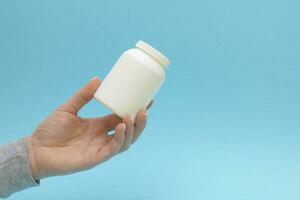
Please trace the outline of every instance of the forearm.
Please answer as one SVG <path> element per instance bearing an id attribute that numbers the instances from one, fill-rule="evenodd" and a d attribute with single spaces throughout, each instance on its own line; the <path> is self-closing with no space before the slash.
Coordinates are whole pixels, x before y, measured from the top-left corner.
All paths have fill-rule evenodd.
<path id="1" fill-rule="evenodd" d="M 30 171 L 27 149 L 26 141 L 24 138 L 14 142 L 0 147 L 0 198 L 4 198 L 7 197 L 13 193 L 20 191 L 33 186 L 38 186 L 39 182 L 34 180 Z"/>

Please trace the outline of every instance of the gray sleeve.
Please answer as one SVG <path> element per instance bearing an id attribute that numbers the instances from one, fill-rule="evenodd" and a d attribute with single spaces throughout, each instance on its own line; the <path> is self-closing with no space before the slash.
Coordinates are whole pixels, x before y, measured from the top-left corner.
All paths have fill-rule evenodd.
<path id="1" fill-rule="evenodd" d="M 23 190 L 30 187 L 39 185 L 39 181 L 34 180 L 31 174 L 27 157 L 27 148 L 25 138 L 16 141 L 12 143 L 6 145 L 0 146 L 0 198 L 4 198 L 7 197 L 13 193 Z"/>

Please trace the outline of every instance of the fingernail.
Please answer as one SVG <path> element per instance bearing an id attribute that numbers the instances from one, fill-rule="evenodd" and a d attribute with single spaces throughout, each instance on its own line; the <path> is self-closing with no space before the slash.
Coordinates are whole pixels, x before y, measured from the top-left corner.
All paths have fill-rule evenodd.
<path id="1" fill-rule="evenodd" d="M 126 130 L 126 125 L 123 123 L 121 126 L 122 132 L 125 132 Z"/>
<path id="2" fill-rule="evenodd" d="M 92 80 L 98 79 L 98 76 L 96 76 L 91 79 Z"/>
<path id="3" fill-rule="evenodd" d="M 129 118 L 132 124 L 133 122 L 134 124 L 134 116 L 135 115 L 131 114 L 130 113 Z"/>
<path id="4" fill-rule="evenodd" d="M 148 110 L 146 110 L 145 109 L 144 114 L 145 119 L 147 119 L 148 115 Z"/>

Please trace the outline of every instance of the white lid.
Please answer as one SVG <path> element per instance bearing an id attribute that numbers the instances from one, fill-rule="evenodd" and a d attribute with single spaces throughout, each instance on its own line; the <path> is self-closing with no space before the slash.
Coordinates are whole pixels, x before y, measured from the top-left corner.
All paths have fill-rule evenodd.
<path id="1" fill-rule="evenodd" d="M 148 44 L 142 41 L 138 41 L 135 46 L 141 50 L 147 53 L 148 54 L 161 64 L 163 67 L 168 68 L 169 64 L 170 64 L 170 60 L 165 56 L 157 50 Z"/>

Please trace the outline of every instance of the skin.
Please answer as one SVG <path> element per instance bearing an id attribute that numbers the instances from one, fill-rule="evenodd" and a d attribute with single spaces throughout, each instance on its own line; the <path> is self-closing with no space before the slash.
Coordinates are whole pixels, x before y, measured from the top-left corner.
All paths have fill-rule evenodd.
<path id="1" fill-rule="evenodd" d="M 85 105 L 92 99 L 94 94 L 102 82 L 96 76 L 86 85 L 82 88 L 68 101 L 59 107 L 44 121 L 39 125 L 32 135 L 26 138 L 28 149 L 29 164 L 33 177 L 37 180 L 51 176 L 63 175 L 89 169 L 109 159 L 115 155 L 128 149 L 132 143 L 134 143 L 141 134 L 146 126 L 148 110 L 152 103 L 145 109 L 140 110 L 137 115 L 133 123 L 133 116 L 126 116 L 123 120 L 114 114 L 109 115 L 99 118 L 81 118 L 78 114 L 81 108 Z M 107 134 L 114 129 L 114 135 Z"/>

